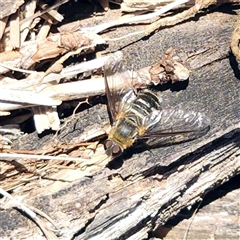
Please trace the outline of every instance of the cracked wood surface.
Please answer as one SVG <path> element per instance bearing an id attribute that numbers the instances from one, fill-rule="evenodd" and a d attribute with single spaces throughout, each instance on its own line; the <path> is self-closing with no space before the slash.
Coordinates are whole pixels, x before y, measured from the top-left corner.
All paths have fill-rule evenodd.
<path id="1" fill-rule="evenodd" d="M 171 28 L 161 30 L 144 41 L 140 41 L 123 49 L 129 66 L 133 61 L 140 68 L 152 64 L 164 50 L 171 46 L 177 46 L 185 53 L 187 61 L 192 71 L 189 82 L 187 86 L 172 86 L 161 94 L 166 105 L 180 104 L 186 108 L 204 112 L 210 117 L 212 122 L 210 132 L 202 138 L 183 144 L 149 150 L 143 149 L 130 149 L 125 155 L 123 161 L 114 162 L 106 166 L 96 166 L 90 171 L 87 166 L 85 170 L 68 172 L 79 176 L 71 183 L 57 181 L 53 183 L 49 180 L 39 181 L 39 185 L 28 194 L 27 190 L 31 183 L 22 187 L 22 192 L 26 191 L 26 195 L 22 195 L 23 203 L 40 209 L 49 215 L 57 224 L 60 230 L 59 239 L 142 239 L 161 225 L 187 207 L 199 202 L 206 194 L 239 173 L 240 169 L 240 139 L 239 135 L 240 127 L 240 107 L 239 102 L 240 76 L 237 63 L 229 52 L 230 40 L 234 28 L 236 27 L 238 16 L 230 13 L 233 12 L 239 13 L 238 7 L 229 7 L 230 12 L 223 13 L 224 8 L 219 8 L 217 12 L 210 13 L 206 16 L 200 14 L 196 18 Z M 6 210 L 1 212 L 0 231 L 3 239 L 20 237 L 28 238 L 43 239 L 41 231 L 29 220 L 15 210 Z M 81 134 L 85 127 L 93 127 L 96 122 L 101 125 L 108 121 L 105 106 L 98 105 L 78 114 L 79 118 L 71 125 L 66 127 L 59 136 L 64 142 Z M 38 145 L 45 146 L 51 137 L 39 139 L 35 133 L 27 137 L 26 145 L 36 141 Z M 219 217 L 219 223 L 214 221 L 216 235 L 224 239 L 228 239 L 219 228 L 221 220 Z M 182 91 L 173 91 L 182 87 Z M 113 44 L 110 49 L 117 48 Z M 205 222 L 201 222 L 203 230 Z M 236 209 L 236 216 L 240 211 Z M 239 234 L 234 229 L 233 233 Z M 70 131 L 75 128 L 75 132 Z"/>

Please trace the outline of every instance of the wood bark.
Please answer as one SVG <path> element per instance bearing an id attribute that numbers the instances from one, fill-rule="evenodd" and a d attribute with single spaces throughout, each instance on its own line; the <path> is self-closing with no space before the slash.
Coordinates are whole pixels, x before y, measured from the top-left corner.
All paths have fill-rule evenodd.
<path id="1" fill-rule="evenodd" d="M 180 105 L 185 108 L 203 112 L 211 118 L 211 129 L 208 134 L 201 138 L 190 142 L 172 146 L 148 150 L 143 148 L 137 150 L 133 148 L 128 150 L 122 160 L 112 162 L 107 165 L 90 164 L 83 168 L 68 171 L 74 181 L 70 183 L 61 181 L 39 180 L 39 184 L 27 194 L 27 190 L 35 183 L 29 183 L 21 187 L 23 203 L 29 206 L 33 206 L 48 214 L 57 224 L 59 231 L 56 235 L 59 239 L 140 239 L 153 237 L 154 232 L 182 210 L 192 206 L 202 200 L 206 194 L 240 173 L 240 106 L 239 102 L 240 76 L 237 62 L 229 50 L 231 35 L 238 22 L 239 5 L 228 6 L 228 11 L 223 7 L 211 13 L 206 14 L 200 14 L 195 18 L 173 27 L 161 30 L 148 38 L 127 46 L 133 39 L 121 42 L 128 65 L 134 63 L 140 68 L 152 65 L 169 46 L 177 47 L 181 49 L 192 72 L 189 81 L 186 85 L 169 85 L 167 90 L 160 87 L 162 97 L 166 106 Z M 0 231 L 2 239 L 22 237 L 27 238 L 43 239 L 42 233 L 35 224 L 13 209 L 7 209 L 1 212 L 0 225 Z M 95 128 L 95 124 L 102 125 L 108 121 L 105 106 L 99 105 L 78 113 L 76 120 L 65 127 L 58 137 L 63 142 L 71 141 L 83 132 L 87 128 Z M 18 145 L 24 148 L 34 149 L 33 142 L 37 141 L 38 147 L 50 144 L 51 136 L 40 139 L 35 133 L 23 138 Z M 211 222 L 215 227 L 215 234 L 221 239 L 237 239 L 237 218 L 232 232 L 227 235 L 219 229 L 222 218 L 218 222 Z M 64 179 L 68 177 L 56 172 L 55 178 Z M 109 49 L 115 50 L 120 47 L 112 44 Z M 203 239 L 201 235 L 196 234 L 194 239 Z M 158 235 L 164 236 L 163 228 Z M 47 227 L 52 227 L 44 218 Z M 235 208 L 237 217 L 239 210 Z"/>

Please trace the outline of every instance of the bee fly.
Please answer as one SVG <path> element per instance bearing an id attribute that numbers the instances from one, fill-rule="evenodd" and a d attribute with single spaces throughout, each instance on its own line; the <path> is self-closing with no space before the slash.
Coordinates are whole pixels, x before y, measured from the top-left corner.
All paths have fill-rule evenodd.
<path id="1" fill-rule="evenodd" d="M 120 53 L 115 53 L 105 65 L 105 69 L 104 73 L 105 77 L 105 83 L 110 119 L 112 123 L 112 127 L 108 135 L 108 138 L 104 144 L 106 154 L 114 158 L 120 156 L 124 150 L 130 147 L 140 139 L 144 140 L 148 145 L 152 146 L 160 144 L 170 144 L 194 139 L 203 135 L 210 129 L 210 120 L 204 115 L 198 112 L 184 110 L 180 108 L 167 109 L 163 109 L 161 105 L 161 100 L 153 91 L 146 89 L 135 93 L 129 72 L 124 69 L 118 55 Z"/>

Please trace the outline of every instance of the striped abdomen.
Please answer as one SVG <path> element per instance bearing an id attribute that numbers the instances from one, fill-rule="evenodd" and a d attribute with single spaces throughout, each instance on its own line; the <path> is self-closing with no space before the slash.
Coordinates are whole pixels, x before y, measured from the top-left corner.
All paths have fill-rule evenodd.
<path id="1" fill-rule="evenodd" d="M 124 149 L 125 149 L 133 145 L 134 142 L 139 134 L 139 128 L 141 127 L 143 118 L 151 113 L 151 112 L 160 108 L 160 104 L 159 99 L 152 91 L 146 89 L 140 92 L 139 92 L 136 98 L 130 105 L 126 112 L 122 115 L 125 115 L 117 121 L 115 125 L 111 130 L 109 134 L 109 139 L 113 140 L 116 143 L 120 145 Z"/>

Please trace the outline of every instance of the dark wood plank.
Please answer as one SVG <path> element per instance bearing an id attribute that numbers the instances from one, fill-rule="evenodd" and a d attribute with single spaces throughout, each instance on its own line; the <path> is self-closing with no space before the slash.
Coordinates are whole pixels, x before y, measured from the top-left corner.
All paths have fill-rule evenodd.
<path id="1" fill-rule="evenodd" d="M 61 229 L 60 239 L 121 239 L 142 239 L 183 209 L 200 201 L 203 196 L 239 173 L 240 169 L 239 160 L 240 151 L 239 147 L 240 115 L 239 95 L 240 83 L 237 64 L 229 53 L 229 45 L 232 32 L 237 23 L 239 11 L 239 6 L 226 5 L 207 14 L 200 14 L 195 18 L 173 27 L 161 30 L 145 40 L 140 41 L 123 49 L 128 65 L 133 63 L 139 68 L 153 64 L 164 51 L 171 46 L 178 47 L 182 50 L 192 71 L 188 86 L 184 90 L 178 91 L 179 86 L 170 86 L 170 89 L 161 92 L 166 104 L 171 106 L 180 104 L 186 108 L 204 112 L 210 117 L 212 122 L 211 129 L 207 135 L 191 142 L 150 150 L 142 149 L 138 150 L 130 149 L 125 156 L 122 162 L 115 163 L 109 166 L 96 168 L 79 174 L 79 178 L 72 183 L 66 183 L 56 182 L 53 186 L 46 180 L 40 183 L 38 188 L 32 191 L 23 202 L 41 209 L 53 218 Z M 24 236 L 27 229 L 31 229 L 34 238 L 39 238 L 43 235 L 38 228 L 30 221 L 22 218 L 19 213 L 13 210 L 6 210 L 2 213 L 6 216 L 0 223 L 0 229 L 2 236 L 16 238 L 20 233 Z M 78 130 L 72 136 L 77 136 L 86 126 L 94 126 L 96 122 L 100 125 L 107 121 L 105 106 L 98 105 L 79 114 L 79 119 L 71 125 Z M 35 133 L 27 137 L 29 144 L 38 140 L 38 147 L 47 144 L 51 137 L 38 139 Z M 65 130 L 59 137 L 64 141 Z M 27 185 L 22 188 L 22 192 L 31 186 Z M 116 50 L 116 46 L 110 46 L 110 50 Z M 65 139 L 71 138 L 69 133 Z M 122 46 L 128 44 L 123 42 Z M 66 129 L 70 133 L 70 128 Z"/>

